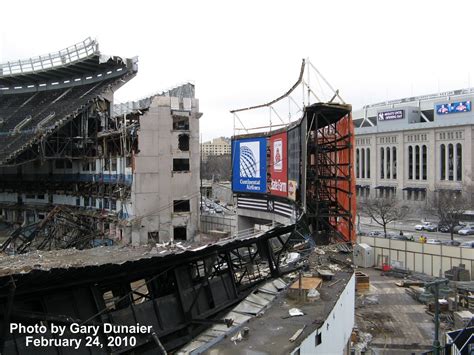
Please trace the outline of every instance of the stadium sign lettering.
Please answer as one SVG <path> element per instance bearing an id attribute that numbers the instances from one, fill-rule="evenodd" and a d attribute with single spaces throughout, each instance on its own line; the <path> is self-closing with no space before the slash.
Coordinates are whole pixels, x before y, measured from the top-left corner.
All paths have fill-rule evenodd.
<path id="1" fill-rule="evenodd" d="M 381 121 L 386 121 L 390 120 L 403 119 L 404 117 L 404 110 L 392 110 L 394 111 L 390 111 L 380 112 L 378 114 L 378 120 Z"/>

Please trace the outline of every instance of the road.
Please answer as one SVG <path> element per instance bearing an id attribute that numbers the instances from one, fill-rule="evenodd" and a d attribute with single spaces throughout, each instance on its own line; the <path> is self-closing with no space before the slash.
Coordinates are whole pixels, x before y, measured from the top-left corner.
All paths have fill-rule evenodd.
<path id="1" fill-rule="evenodd" d="M 429 239 L 438 239 L 442 241 L 450 240 L 451 238 L 450 233 L 435 232 L 421 231 L 416 231 L 414 227 L 416 224 L 420 224 L 422 222 L 415 223 L 413 222 L 404 221 L 400 222 L 390 223 L 390 226 L 387 227 L 387 232 L 394 232 L 398 235 L 401 229 L 404 233 L 408 233 L 413 235 L 415 241 L 418 241 L 420 236 L 422 235 Z M 362 217 L 361 220 L 360 227 L 361 231 L 365 232 L 376 231 L 383 231 L 383 227 L 379 225 L 374 222 L 370 223 L 371 222 L 370 218 Z M 461 242 L 470 241 L 474 240 L 474 235 L 465 236 L 454 234 L 454 240 Z"/>

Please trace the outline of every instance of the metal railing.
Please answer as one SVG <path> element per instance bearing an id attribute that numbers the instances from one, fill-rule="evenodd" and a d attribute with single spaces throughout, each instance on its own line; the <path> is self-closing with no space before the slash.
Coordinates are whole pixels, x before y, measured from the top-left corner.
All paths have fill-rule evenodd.
<path id="1" fill-rule="evenodd" d="M 83 59 L 99 52 L 98 42 L 88 37 L 83 41 L 62 50 L 37 57 L 33 57 L 25 60 L 21 60 L 0 64 L 0 77 L 10 76 L 18 74 L 30 73 L 67 65 Z"/>

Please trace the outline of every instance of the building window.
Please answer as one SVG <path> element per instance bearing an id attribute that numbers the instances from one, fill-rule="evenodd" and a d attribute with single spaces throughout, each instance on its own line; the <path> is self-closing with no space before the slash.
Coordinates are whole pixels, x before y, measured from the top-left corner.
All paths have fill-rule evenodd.
<path id="1" fill-rule="evenodd" d="M 189 118 L 187 117 L 174 116 L 173 119 L 173 130 L 189 130 Z"/>
<path id="2" fill-rule="evenodd" d="M 189 135 L 187 134 L 180 134 L 178 137 L 178 149 L 182 151 L 189 151 Z"/>
<path id="3" fill-rule="evenodd" d="M 462 146 L 459 142 L 457 145 L 456 143 L 456 180 L 458 181 L 462 181 L 462 163 L 463 159 L 462 158 Z"/>
<path id="4" fill-rule="evenodd" d="M 116 157 L 112 157 L 111 160 L 111 171 L 116 172 L 117 170 L 117 159 Z"/>
<path id="5" fill-rule="evenodd" d="M 446 149 L 444 144 L 441 144 L 440 147 L 440 179 L 442 180 L 446 180 Z"/>
<path id="6" fill-rule="evenodd" d="M 386 150 L 386 178 L 389 179 L 390 179 L 391 175 L 391 160 L 390 147 L 387 147 Z"/>
<path id="7" fill-rule="evenodd" d="M 173 159 L 173 171 L 189 171 L 189 159 Z"/>
<path id="8" fill-rule="evenodd" d="M 416 145 L 415 148 L 415 178 L 416 180 L 420 180 L 420 149 L 419 145 Z"/>
<path id="9" fill-rule="evenodd" d="M 176 226 L 178 227 L 174 227 L 173 232 L 174 240 L 186 240 L 186 234 L 187 234 L 186 230 L 186 226 Z"/>
<path id="10" fill-rule="evenodd" d="M 360 178 L 359 167 L 360 169 L 360 154 L 359 149 L 356 149 L 356 178 Z"/>
<path id="11" fill-rule="evenodd" d="M 361 149 L 361 164 L 362 170 L 361 177 L 364 178 L 366 177 L 365 170 L 366 172 L 365 165 L 365 149 Z"/>
<path id="12" fill-rule="evenodd" d="M 422 178 L 423 180 L 427 180 L 427 147 L 428 146 L 424 145 L 422 147 Z"/>
<path id="13" fill-rule="evenodd" d="M 449 144 L 448 147 L 448 176 L 449 180 L 454 180 L 454 156 L 453 158 L 454 153 L 453 144 Z"/>
<path id="14" fill-rule="evenodd" d="M 408 148 L 408 179 L 411 180 L 413 179 L 413 146 L 410 145 Z"/>
<path id="15" fill-rule="evenodd" d="M 381 179 L 384 179 L 384 166 L 385 168 L 384 161 L 384 152 L 385 150 L 382 146 L 380 149 L 381 156 L 380 159 L 380 175 Z"/>
<path id="16" fill-rule="evenodd" d="M 174 200 L 173 203 L 173 212 L 189 212 L 190 210 L 190 201 L 188 200 Z"/>
<path id="17" fill-rule="evenodd" d="M 366 176 L 369 180 L 370 178 L 370 148 L 367 148 L 366 151 L 366 158 L 367 172 Z"/>
<path id="18" fill-rule="evenodd" d="M 397 149 L 396 147 L 392 147 L 392 177 L 393 179 L 397 179 Z"/>

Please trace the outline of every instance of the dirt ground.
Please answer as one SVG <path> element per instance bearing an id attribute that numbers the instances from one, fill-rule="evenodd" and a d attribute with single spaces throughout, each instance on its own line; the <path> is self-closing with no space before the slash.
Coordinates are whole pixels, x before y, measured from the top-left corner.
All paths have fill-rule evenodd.
<path id="1" fill-rule="evenodd" d="M 380 275 L 380 271 L 373 269 L 358 269 L 370 276 L 370 289 L 362 293 L 358 293 L 356 301 L 356 324 L 360 331 L 370 333 L 373 338 L 370 345 L 375 354 L 409 354 L 418 353 L 424 350 L 429 350 L 433 342 L 434 330 L 434 323 L 431 316 L 427 314 L 425 305 L 417 302 L 406 293 L 404 288 L 394 285 L 399 279 Z"/>

